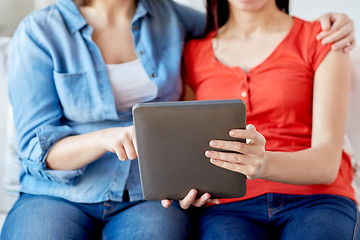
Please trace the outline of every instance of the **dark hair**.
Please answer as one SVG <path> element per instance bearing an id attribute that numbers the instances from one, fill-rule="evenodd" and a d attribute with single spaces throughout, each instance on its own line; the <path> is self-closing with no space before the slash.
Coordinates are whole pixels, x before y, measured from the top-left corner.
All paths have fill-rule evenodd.
<path id="1" fill-rule="evenodd" d="M 91 0 L 73 0 L 77 6 L 87 6 L 91 4 Z"/>
<path id="2" fill-rule="evenodd" d="M 205 31 L 202 37 L 206 36 L 210 31 L 217 30 L 221 27 L 227 22 L 229 15 L 229 8 L 228 1 L 226 0 L 208 0 L 206 1 L 207 5 L 207 24 L 205 30 Z M 288 14 L 289 12 L 289 0 L 276 0 L 276 4 L 279 9 L 284 12 Z"/>

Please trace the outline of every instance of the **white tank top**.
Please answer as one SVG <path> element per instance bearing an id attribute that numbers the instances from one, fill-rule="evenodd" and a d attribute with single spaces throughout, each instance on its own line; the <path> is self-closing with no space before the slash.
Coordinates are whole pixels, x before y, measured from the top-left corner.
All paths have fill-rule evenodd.
<path id="1" fill-rule="evenodd" d="M 150 101 L 156 98 L 158 89 L 156 84 L 150 80 L 141 63 L 139 59 L 133 61 L 119 64 L 108 64 L 106 65 L 108 73 L 112 87 L 117 111 L 121 111 L 126 110 L 133 107 L 137 103 Z"/>

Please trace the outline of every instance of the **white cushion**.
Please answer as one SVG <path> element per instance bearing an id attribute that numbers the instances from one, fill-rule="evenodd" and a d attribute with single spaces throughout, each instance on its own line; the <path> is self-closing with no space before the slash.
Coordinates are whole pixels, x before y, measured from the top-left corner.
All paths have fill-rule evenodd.
<path id="1" fill-rule="evenodd" d="M 9 208 L 8 199 L 6 196 L 3 182 L 5 171 L 6 166 L 5 162 L 6 156 L 5 157 L 6 147 L 6 135 L 7 137 L 6 125 L 8 113 L 9 104 L 7 90 L 7 79 L 9 60 L 10 38 L 0 38 L 0 184 L 0 211 L 7 211 Z"/>
<path id="2" fill-rule="evenodd" d="M 360 157 L 360 100 L 360 44 L 351 52 L 352 68 L 352 79 L 350 92 L 349 101 L 347 121 L 347 133 L 352 146 L 355 156 L 358 160 Z"/>
<path id="3" fill-rule="evenodd" d="M 353 164 L 354 170 L 354 178 L 353 185 L 355 190 L 355 194 L 360 206 L 360 44 L 351 52 L 352 68 L 352 79 L 349 100 L 347 122 L 347 126 L 346 133 L 347 135 L 345 140 L 346 150 L 351 156 Z"/>

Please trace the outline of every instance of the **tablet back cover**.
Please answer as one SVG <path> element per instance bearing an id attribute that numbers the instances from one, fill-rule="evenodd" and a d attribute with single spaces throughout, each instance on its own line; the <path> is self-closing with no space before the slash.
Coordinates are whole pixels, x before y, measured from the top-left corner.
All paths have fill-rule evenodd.
<path id="1" fill-rule="evenodd" d="M 177 200 L 183 199 L 188 193 L 190 189 L 197 189 L 199 196 L 206 192 L 210 193 L 213 198 L 236 198 L 243 197 L 246 192 L 246 177 L 242 174 L 230 171 L 213 165 L 205 155 L 205 151 L 213 149 L 208 145 L 211 139 L 225 140 L 240 140 L 229 137 L 229 130 L 234 129 L 246 129 L 246 107 L 244 102 L 240 100 L 216 100 L 211 101 L 164 102 L 154 103 L 141 103 L 134 106 L 133 112 L 138 154 L 142 186 L 145 199 L 150 200 L 172 199 Z"/>

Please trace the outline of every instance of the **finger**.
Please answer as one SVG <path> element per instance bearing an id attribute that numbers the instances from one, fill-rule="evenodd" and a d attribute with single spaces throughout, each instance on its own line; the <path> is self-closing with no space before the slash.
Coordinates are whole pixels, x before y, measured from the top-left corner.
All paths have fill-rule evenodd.
<path id="1" fill-rule="evenodd" d="M 216 204 L 216 205 L 221 203 L 220 200 L 221 199 L 209 199 L 208 202 L 210 204 Z"/>
<path id="2" fill-rule="evenodd" d="M 347 15 L 343 14 L 332 14 L 333 25 L 332 23 L 331 28 L 332 31 L 336 31 L 340 29 L 345 25 L 349 24 L 352 25 L 353 23 L 353 22 Z"/>
<path id="3" fill-rule="evenodd" d="M 161 203 L 164 208 L 168 208 L 172 203 L 172 200 L 169 200 L 165 199 L 167 200 L 162 200 Z"/>
<path id="4" fill-rule="evenodd" d="M 317 19 L 320 23 L 321 24 L 321 28 L 323 31 L 328 30 L 330 29 L 331 25 L 331 15 L 329 14 L 325 14 L 323 15 L 318 19 Z"/>
<path id="5" fill-rule="evenodd" d="M 316 37 L 317 40 L 320 40 L 326 37 L 331 34 L 331 31 L 323 31 L 319 33 Z"/>
<path id="6" fill-rule="evenodd" d="M 179 201 L 181 208 L 186 209 L 188 209 L 195 201 L 196 196 L 197 194 L 197 190 L 195 189 L 191 189 L 190 191 L 184 199 Z"/>
<path id="7" fill-rule="evenodd" d="M 348 46 L 347 44 L 350 42 L 346 39 L 344 39 L 335 43 L 330 47 L 334 50 L 336 50 L 343 49 L 347 47 L 350 47 L 351 45 Z"/>
<path id="8" fill-rule="evenodd" d="M 256 155 L 262 148 L 258 145 L 254 144 L 249 144 L 241 142 L 233 141 L 213 140 L 211 140 L 209 145 L 214 148 L 230 151 L 246 154 L 252 155 Z"/>
<path id="9" fill-rule="evenodd" d="M 257 172 L 255 168 L 242 164 L 238 164 L 230 162 L 224 161 L 217 159 L 210 159 L 210 162 L 215 165 L 222 168 L 232 171 L 237 172 L 243 174 L 249 179 L 251 180 L 256 178 L 257 176 Z"/>
<path id="10" fill-rule="evenodd" d="M 342 28 L 336 31 L 332 31 L 328 36 L 322 39 L 321 43 L 324 45 L 328 44 L 329 43 L 336 42 L 340 40 L 344 40 L 347 36 L 351 34 L 352 28 L 351 26 L 347 25 Z"/>
<path id="11" fill-rule="evenodd" d="M 351 47 L 345 47 L 344 50 L 345 52 L 349 52 L 356 46 L 356 42 L 355 41 L 349 46 Z"/>
<path id="12" fill-rule="evenodd" d="M 213 164 L 219 167 L 230 170 L 231 171 L 237 172 L 246 175 L 247 167 L 246 165 L 242 164 L 238 164 L 234 163 L 211 158 L 210 161 Z"/>
<path id="13" fill-rule="evenodd" d="M 243 139 L 248 139 L 255 140 L 257 136 L 257 133 L 255 127 L 249 127 L 249 129 L 234 129 L 229 132 L 229 134 L 231 137 Z M 253 126 L 252 124 L 251 126 Z"/>
<path id="14" fill-rule="evenodd" d="M 344 37 L 354 32 L 354 23 L 347 15 L 343 14 L 328 14 L 331 18 L 330 17 L 329 23 L 333 22 L 333 24 L 330 28 L 326 29 L 322 29 L 323 31 L 317 35 L 316 39 L 319 40 L 325 38 L 335 32 L 339 30 L 340 29 L 345 28 L 349 31 L 345 35 Z M 326 44 L 330 42 L 327 42 L 323 44 Z M 336 39 L 339 40 L 341 39 Z"/>
<path id="15" fill-rule="evenodd" d="M 237 153 L 220 152 L 214 151 L 206 151 L 205 154 L 208 158 L 216 159 L 218 160 L 225 161 L 237 164 L 241 164 L 246 165 L 250 163 L 250 156 L 248 155 Z"/>
<path id="16" fill-rule="evenodd" d="M 194 201 L 192 205 L 196 207 L 201 207 L 207 203 L 211 196 L 209 193 L 206 193 L 204 194 L 199 198 Z"/>
<path id="17" fill-rule="evenodd" d="M 355 40 L 353 32 L 349 37 L 345 38 L 340 41 L 337 42 L 332 45 L 332 49 L 335 50 L 343 49 L 347 48 L 349 50 L 353 48 L 356 45 Z"/>
<path id="18" fill-rule="evenodd" d="M 137 154 L 133 143 L 132 141 L 127 141 L 124 143 L 124 147 L 127 157 L 128 155 L 128 158 L 132 160 L 137 158 Z"/>
<path id="19" fill-rule="evenodd" d="M 124 146 L 120 146 L 116 148 L 115 151 L 116 155 L 118 156 L 119 160 L 124 161 L 126 161 L 128 159 L 128 155 L 127 157 L 126 152 L 124 148 L 122 147 Z"/>

